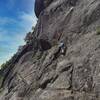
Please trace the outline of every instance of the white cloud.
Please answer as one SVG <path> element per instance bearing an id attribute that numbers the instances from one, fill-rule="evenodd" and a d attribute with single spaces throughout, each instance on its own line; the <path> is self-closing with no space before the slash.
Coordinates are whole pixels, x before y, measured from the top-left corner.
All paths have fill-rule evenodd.
<path id="1" fill-rule="evenodd" d="M 34 20 L 32 15 L 30 14 L 28 14 L 26 13 L 24 11 L 20 17 L 21 19 L 25 21 L 25 20 L 31 22 L 35 21 Z"/>
<path id="2" fill-rule="evenodd" d="M 18 19 L 16 19 L 18 20 L 7 17 L 0 17 L 0 27 L 1 25 L 0 30 L 0 41 L 3 41 L 1 40 L 5 41 L 8 40 L 6 41 L 10 41 L 12 36 L 8 35 L 9 34 L 13 33 L 11 34 L 15 36 L 17 34 L 20 35 L 18 34 L 22 35 L 22 34 L 26 35 L 24 34 L 30 31 L 31 31 L 32 26 L 35 26 L 37 21 L 37 20 L 34 14 L 32 12 L 31 14 L 23 12 L 19 12 L 21 13 L 18 13 Z M 17 30 L 15 30 L 13 31 L 14 30 L 10 31 L 7 29 L 5 29 L 5 25 L 10 25 L 8 24 L 12 24 L 12 25 L 17 27 Z"/>
<path id="3" fill-rule="evenodd" d="M 16 20 L 12 19 L 13 18 L 4 17 L 0 17 L 0 27 L 2 24 L 2 26 L 6 25 L 10 23 L 16 23 Z"/>
<path id="4" fill-rule="evenodd" d="M 37 21 L 37 20 L 33 12 L 29 13 L 24 12 L 20 12 L 18 15 L 18 17 L 21 21 L 21 26 L 26 27 L 27 27 L 27 28 L 31 26 L 35 26 Z M 24 23 L 25 25 L 26 26 L 23 25 Z"/>
<path id="5" fill-rule="evenodd" d="M 0 64 L 4 63 L 7 60 L 17 51 L 18 47 L 19 46 L 24 44 L 24 38 L 26 33 L 30 31 L 31 31 L 32 26 L 36 26 L 35 25 L 37 21 L 37 20 L 33 12 L 35 11 L 30 12 L 32 13 L 21 12 L 17 14 L 17 19 L 6 17 L 0 17 L 0 44 L 1 42 L 0 47 Z M 16 1 L 17 0 L 9 0 L 9 2 L 8 7 L 10 4 L 11 8 L 14 6 L 14 5 Z M 11 29 L 12 30 L 10 30 L 4 27 L 7 25 L 10 26 L 8 25 L 12 25 L 11 24 L 17 27 L 14 28 L 10 27 Z M 4 42 L 4 44 L 1 43 Z M 10 7 L 9 8 L 10 10 Z"/>

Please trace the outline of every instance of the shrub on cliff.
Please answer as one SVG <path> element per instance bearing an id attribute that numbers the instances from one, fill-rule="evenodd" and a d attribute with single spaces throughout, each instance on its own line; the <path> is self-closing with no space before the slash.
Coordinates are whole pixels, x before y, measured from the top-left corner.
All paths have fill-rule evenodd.
<path id="1" fill-rule="evenodd" d="M 32 30 L 32 32 L 28 32 L 26 35 L 25 39 L 24 39 L 26 43 L 31 43 L 34 37 L 34 35 L 33 34 L 35 29 L 33 25 Z"/>
<path id="2" fill-rule="evenodd" d="M 1 65 L 1 69 L 5 69 L 7 67 L 11 64 L 11 60 L 7 61 Z"/>
<path id="3" fill-rule="evenodd" d="M 10 59 L 4 63 L 0 66 L 0 69 L 3 70 L 7 67 L 14 63 L 14 62 L 16 59 L 17 54 L 15 54 L 10 58 L 12 59 Z"/>
<path id="4" fill-rule="evenodd" d="M 25 40 L 26 43 L 30 43 L 33 38 L 32 35 L 32 33 L 30 32 L 28 33 L 27 34 L 24 40 Z"/>
<path id="5" fill-rule="evenodd" d="M 97 35 L 100 35 L 100 27 L 97 27 L 96 31 Z"/>

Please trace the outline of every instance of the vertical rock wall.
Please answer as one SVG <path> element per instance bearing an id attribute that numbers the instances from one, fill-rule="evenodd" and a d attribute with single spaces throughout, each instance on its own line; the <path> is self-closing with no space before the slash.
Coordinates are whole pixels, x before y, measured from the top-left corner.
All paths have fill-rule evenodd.
<path id="1" fill-rule="evenodd" d="M 1 100 L 100 100 L 100 36 L 97 32 L 97 28 L 100 27 L 100 1 L 98 0 L 56 0 L 44 1 L 36 0 L 36 7 L 35 9 L 37 17 L 38 15 L 38 20 L 37 24 L 35 28 L 34 37 L 37 39 L 34 39 L 31 45 L 27 45 L 27 50 L 23 49 L 20 54 L 18 61 L 14 64 L 12 68 L 7 75 L 10 76 L 5 78 L 4 83 L 6 84 L 1 92 L 0 99 Z M 66 50 L 65 56 L 64 56 L 59 53 L 55 60 L 54 58 L 53 60 L 55 53 L 59 50 L 58 45 L 60 41 L 63 41 L 67 49 Z M 38 40 L 42 40 L 41 45 L 44 47 L 46 44 L 50 44 L 51 47 L 42 51 L 39 48 Z M 42 4 L 43 4 L 44 8 L 40 9 Z"/>

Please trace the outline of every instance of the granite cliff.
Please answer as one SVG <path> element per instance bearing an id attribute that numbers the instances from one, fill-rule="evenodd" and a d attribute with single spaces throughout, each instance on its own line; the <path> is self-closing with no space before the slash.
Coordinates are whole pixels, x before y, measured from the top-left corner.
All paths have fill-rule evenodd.
<path id="1" fill-rule="evenodd" d="M 38 16 L 38 21 L 35 27 L 34 32 L 28 34 L 26 38 L 27 43 L 19 49 L 19 50 L 14 56 L 11 61 L 12 61 L 8 66 L 0 71 L 1 81 L 1 87 L 0 100 L 100 100 L 100 0 L 36 0 L 35 7 L 35 11 L 37 18 Z M 52 59 L 57 51 L 58 49 L 58 45 L 62 40 L 66 47 L 66 53 L 64 57 L 60 54 L 55 58 L 57 59 Z"/>

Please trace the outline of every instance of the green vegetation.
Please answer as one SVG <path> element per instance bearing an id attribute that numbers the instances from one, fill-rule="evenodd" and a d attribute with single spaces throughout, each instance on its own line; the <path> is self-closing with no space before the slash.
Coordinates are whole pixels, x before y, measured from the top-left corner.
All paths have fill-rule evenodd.
<path id="1" fill-rule="evenodd" d="M 5 62 L 7 63 L 2 64 L 0 67 L 1 69 L 5 69 L 7 67 L 11 64 L 11 60 L 7 61 Z"/>
<path id="2" fill-rule="evenodd" d="M 25 42 L 27 43 L 31 43 L 34 37 L 34 33 L 35 29 L 36 28 L 32 27 L 32 32 L 28 32 L 25 38 L 24 39 Z"/>
<path id="3" fill-rule="evenodd" d="M 15 53 L 13 57 L 12 55 L 12 58 L 1 65 L 0 68 L 1 70 L 5 70 L 4 69 L 12 64 L 16 58 L 17 55 Z"/>
<path id="4" fill-rule="evenodd" d="M 32 41 L 33 37 L 32 33 L 30 32 L 28 32 L 24 40 L 25 40 L 26 43 L 30 43 Z"/>
<path id="5" fill-rule="evenodd" d="M 43 52 L 42 51 L 38 51 L 34 54 L 33 58 L 34 60 L 38 60 L 41 59 L 41 58 L 43 54 Z"/>
<path id="6" fill-rule="evenodd" d="M 96 31 L 97 35 L 100 35 L 100 27 L 97 27 Z"/>
<path id="7" fill-rule="evenodd" d="M 39 51 L 35 52 L 35 53 L 32 58 L 33 58 L 33 62 L 35 63 L 40 60 L 40 62 L 42 62 L 43 63 L 45 59 L 48 54 L 48 51 L 44 52 L 40 51 Z"/>

